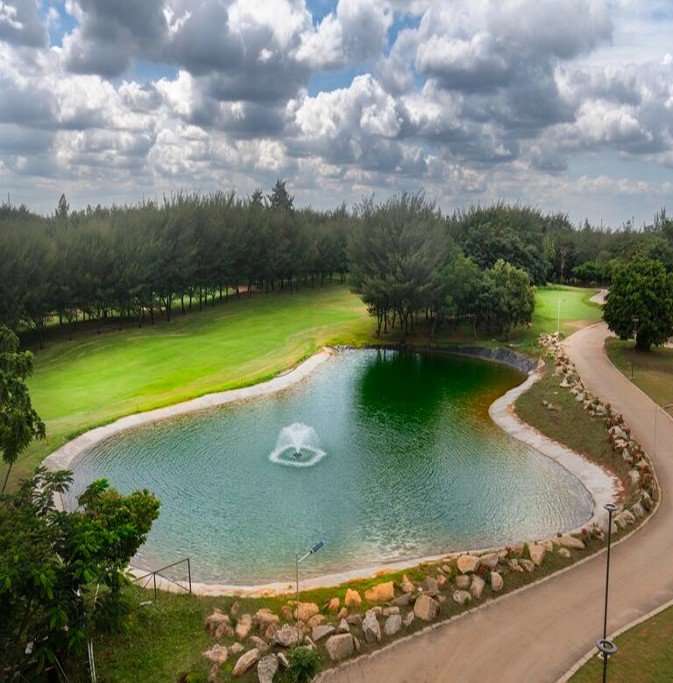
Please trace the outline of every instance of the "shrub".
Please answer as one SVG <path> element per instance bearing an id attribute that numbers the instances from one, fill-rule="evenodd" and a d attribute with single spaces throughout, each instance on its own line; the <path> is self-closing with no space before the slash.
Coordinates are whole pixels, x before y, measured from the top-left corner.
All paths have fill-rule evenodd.
<path id="1" fill-rule="evenodd" d="M 292 680 L 296 683 L 308 683 L 315 675 L 319 668 L 320 662 L 318 654 L 313 650 L 306 647 L 296 647 L 290 652 L 289 659 L 289 672 Z"/>

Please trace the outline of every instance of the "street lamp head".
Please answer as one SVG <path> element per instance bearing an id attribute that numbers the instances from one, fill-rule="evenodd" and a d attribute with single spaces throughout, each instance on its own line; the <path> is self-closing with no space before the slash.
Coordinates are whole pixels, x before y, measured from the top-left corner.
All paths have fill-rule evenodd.
<path id="1" fill-rule="evenodd" d="M 610 514 L 612 514 L 618 510 L 617 506 L 612 503 L 608 503 L 604 505 L 604 509 Z"/>

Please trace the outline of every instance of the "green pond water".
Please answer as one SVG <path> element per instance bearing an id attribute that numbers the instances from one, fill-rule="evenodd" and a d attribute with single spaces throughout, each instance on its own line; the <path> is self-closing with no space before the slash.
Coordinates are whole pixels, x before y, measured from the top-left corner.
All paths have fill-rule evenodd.
<path id="1" fill-rule="evenodd" d="M 70 502 L 92 480 L 103 477 L 122 492 L 147 487 L 162 500 L 160 516 L 134 564 L 143 568 L 157 568 L 187 556 L 191 557 L 193 580 L 244 585 L 293 580 L 295 556 L 323 538 L 327 545 L 302 564 L 302 578 L 467 549 L 492 546 L 548 536 L 580 525 L 591 515 L 592 501 L 584 487 L 562 467 L 503 433 L 489 420 L 488 407 L 494 399 L 522 381 L 522 375 L 504 366 L 469 358 L 373 351 L 342 351 L 321 365 L 310 377 L 284 392 L 118 434 L 82 455 L 73 465 L 75 476 Z"/>

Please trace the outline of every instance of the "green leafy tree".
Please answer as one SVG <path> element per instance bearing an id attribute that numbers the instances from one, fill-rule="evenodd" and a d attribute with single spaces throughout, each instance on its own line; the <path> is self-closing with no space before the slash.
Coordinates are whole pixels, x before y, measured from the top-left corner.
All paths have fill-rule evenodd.
<path id="1" fill-rule="evenodd" d="M 55 507 L 54 498 L 68 489 L 72 479 L 71 472 L 64 470 L 52 472 L 40 467 L 31 478 L 23 482 L 14 494 L 0 496 L 0 656 L 0 679 L 19 675 L 18 680 L 38 680 L 46 664 L 58 661 L 62 664 L 71 655 L 78 655 L 94 631 L 119 627 L 125 608 L 122 589 L 126 582 L 126 567 L 144 540 L 158 514 L 159 502 L 147 490 L 122 496 L 103 481 L 94 482 L 78 499 L 80 507 L 75 512 L 62 512 Z"/>
<path id="2" fill-rule="evenodd" d="M 45 426 L 33 408 L 25 381 L 32 373 L 32 353 L 18 351 L 19 343 L 17 336 L 6 327 L 0 327 L 0 449 L 7 467 L 2 489 L 4 494 L 11 469 L 21 452 L 36 438 L 45 438 Z"/>
<path id="3" fill-rule="evenodd" d="M 649 350 L 652 345 L 662 345 L 673 333 L 673 276 L 667 273 L 663 264 L 658 260 L 637 257 L 629 263 L 615 268 L 612 279 L 612 285 L 603 310 L 603 317 L 609 328 L 623 340 L 630 338 L 635 332 L 636 340 L 635 347 L 640 350 Z"/>
<path id="4" fill-rule="evenodd" d="M 527 272 L 500 259 L 489 269 L 484 273 L 484 290 L 481 294 L 481 313 L 485 318 L 489 325 L 503 332 L 507 335 L 511 328 L 531 322 L 535 304 L 534 290 Z"/>

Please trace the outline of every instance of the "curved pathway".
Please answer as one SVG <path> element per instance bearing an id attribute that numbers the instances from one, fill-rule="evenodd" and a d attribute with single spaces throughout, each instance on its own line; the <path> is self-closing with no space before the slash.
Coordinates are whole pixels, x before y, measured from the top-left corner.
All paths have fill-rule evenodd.
<path id="1" fill-rule="evenodd" d="M 469 613 L 451 622 L 438 625 L 369 656 L 328 672 L 320 680 L 326 683 L 365 683 L 384 680 L 388 683 L 473 682 L 493 681 L 518 683 L 555 681 L 589 650 L 602 633 L 606 554 L 602 552 L 570 570 Z M 612 548 L 608 629 L 611 633 L 673 598 L 673 506 L 670 495 L 673 485 L 673 420 L 659 413 L 655 467 L 663 495 L 658 512 L 633 536 Z M 565 344 L 566 351 L 590 390 L 623 414 L 634 435 L 649 453 L 654 452 L 654 403 L 610 364 L 602 349 L 608 329 L 602 323 L 576 332 Z"/>

